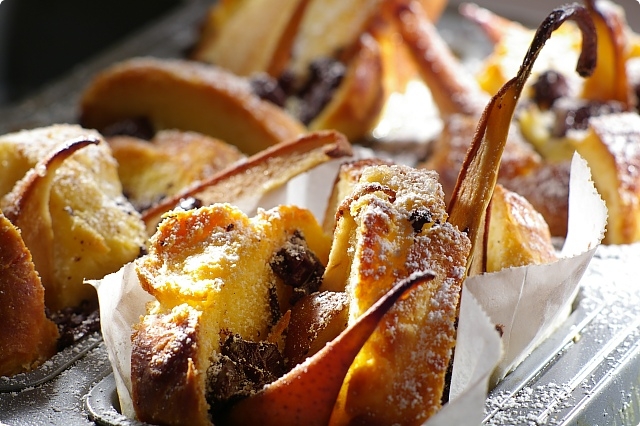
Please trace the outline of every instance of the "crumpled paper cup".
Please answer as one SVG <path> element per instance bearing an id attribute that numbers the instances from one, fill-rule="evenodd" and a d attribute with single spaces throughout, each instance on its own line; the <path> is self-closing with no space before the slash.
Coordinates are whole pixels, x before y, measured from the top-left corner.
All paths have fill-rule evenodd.
<path id="1" fill-rule="evenodd" d="M 432 425 L 476 425 L 481 424 L 487 389 L 516 366 L 540 343 L 567 314 L 579 285 L 579 281 L 603 236 L 606 223 L 606 209 L 591 180 L 590 173 L 585 161 L 577 156 L 573 159 L 570 192 L 569 231 L 560 260 L 551 264 L 514 268 L 467 279 L 463 288 L 451 386 L 450 401 L 425 424 Z M 128 263 L 119 271 L 100 280 L 89 282 L 97 288 L 100 301 L 102 332 L 113 368 L 122 411 L 128 417 L 135 418 L 130 395 L 131 328 L 145 313 L 145 304 L 152 299 L 140 286 L 133 265 Z M 239 203 L 247 214 L 253 214 L 256 207 L 269 208 L 282 203 L 293 203 L 310 209 L 321 221 L 329 192 L 340 162 L 333 162 L 315 169 L 291 181 L 285 190 L 264 196 L 259 200 L 248 200 Z M 504 332 L 501 338 L 498 334 L 494 324 L 501 324 Z M 371 155 L 367 151 L 358 153 L 359 157 Z M 589 216 L 571 213 L 589 211 Z"/>

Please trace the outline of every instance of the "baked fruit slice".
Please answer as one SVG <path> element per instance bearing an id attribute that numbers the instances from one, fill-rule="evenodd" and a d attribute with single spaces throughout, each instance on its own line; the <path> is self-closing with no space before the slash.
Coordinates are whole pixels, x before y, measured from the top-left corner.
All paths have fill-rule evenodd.
<path id="1" fill-rule="evenodd" d="M 19 174 L 10 172 L 0 177 L 3 186 L 13 188 L 0 199 L 0 206 L 11 221 L 21 229 L 22 236 L 33 257 L 36 268 L 46 289 L 45 295 L 47 307 L 53 311 L 72 306 L 78 306 L 84 300 L 97 301 L 97 295 L 92 287 L 83 284 L 84 279 L 99 278 L 118 269 L 138 256 L 146 240 L 146 232 L 140 216 L 123 196 L 116 163 L 107 144 L 97 132 L 72 125 L 57 125 L 0 136 L 0 152 L 15 159 L 7 170 L 18 167 L 24 176 L 18 183 L 5 180 Z"/>
<path id="2" fill-rule="evenodd" d="M 164 130 L 159 132 L 149 141 L 130 136 L 115 136 L 108 139 L 114 157 L 118 163 L 118 174 L 123 186 L 123 192 L 138 211 L 143 211 L 189 186 L 207 178 L 245 157 L 236 147 L 205 135 L 193 132 L 186 132 L 175 130 Z"/>
<path id="3" fill-rule="evenodd" d="M 289 140 L 304 132 L 305 128 L 302 124 L 275 105 L 259 99 L 252 91 L 248 81 L 220 68 L 190 61 L 146 58 L 135 58 L 114 65 L 99 73 L 85 90 L 80 101 L 80 121 L 83 126 L 96 129 L 109 136 L 109 127 L 125 120 L 146 120 L 153 130 L 172 129 L 194 131 L 214 137 L 236 146 L 244 153 L 251 155 L 284 140 Z"/>
<path id="4" fill-rule="evenodd" d="M 36 271 L 29 250 L 24 243 L 18 229 L 0 212 L 0 320 L 3 325 L 0 329 L 0 376 L 7 376 L 31 370 L 55 354 L 59 335 L 57 326 L 45 316 L 44 288 Z"/>
<path id="5" fill-rule="evenodd" d="M 197 205 L 208 205 L 220 202 L 238 204 L 250 199 L 257 199 L 270 191 L 283 185 L 295 176 L 327 161 L 351 155 L 352 151 L 351 146 L 343 135 L 334 131 L 323 131 L 309 133 L 289 141 L 283 142 L 250 157 L 245 161 L 235 164 L 196 184 L 165 199 L 143 213 L 143 218 L 151 236 L 163 214 L 175 208 L 184 200 L 190 200 Z"/>

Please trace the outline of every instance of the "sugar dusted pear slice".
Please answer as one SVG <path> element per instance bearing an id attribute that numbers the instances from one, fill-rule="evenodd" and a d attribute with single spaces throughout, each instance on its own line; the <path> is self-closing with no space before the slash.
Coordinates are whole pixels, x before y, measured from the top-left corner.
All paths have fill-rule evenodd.
<path id="1" fill-rule="evenodd" d="M 123 196 L 116 163 L 106 142 L 97 132 L 72 125 L 55 125 L 0 136 L 0 150 L 12 153 L 20 166 L 27 165 L 21 181 L 13 182 L 11 191 L 0 202 L 7 215 L 23 232 L 22 236 L 30 250 L 46 291 L 46 305 L 52 312 L 65 307 L 79 305 L 83 300 L 96 301 L 96 294 L 93 288 L 83 283 L 84 279 L 97 279 L 116 270 L 139 255 L 145 240 L 145 228 L 140 216 Z"/>
<path id="2" fill-rule="evenodd" d="M 98 139 L 81 138 L 70 142 L 54 151 L 30 170 L 24 178 L 15 185 L 14 189 L 0 200 L 0 205 L 9 220 L 23 231 L 22 235 L 27 247 L 31 247 L 31 252 L 39 274 L 47 287 L 55 280 L 53 245 L 55 244 L 53 227 L 49 204 L 51 191 L 54 180 L 55 173 L 65 160 L 78 150 L 88 145 L 99 143 Z M 46 296 L 51 300 L 55 300 L 53 293 Z"/>

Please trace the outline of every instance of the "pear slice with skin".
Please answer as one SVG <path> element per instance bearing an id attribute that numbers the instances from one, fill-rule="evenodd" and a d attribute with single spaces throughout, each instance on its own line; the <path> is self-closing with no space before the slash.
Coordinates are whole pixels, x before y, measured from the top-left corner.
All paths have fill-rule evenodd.
<path id="1" fill-rule="evenodd" d="M 596 64 L 597 48 L 595 28 L 586 8 L 575 4 L 555 9 L 542 23 L 538 29 L 516 77 L 508 81 L 492 98 L 483 113 L 460 173 L 449 206 L 449 222 L 468 234 L 472 244 L 472 253 L 467 264 L 467 274 L 472 275 L 483 272 L 483 266 L 486 262 L 485 215 L 497 181 L 497 175 L 509 128 L 516 105 L 526 81 L 530 74 L 534 63 L 544 44 L 558 27 L 567 20 L 574 20 L 582 32 L 582 48 L 576 70 L 583 77 L 591 74 Z"/>
<path id="2" fill-rule="evenodd" d="M 260 424 L 264 426 L 277 425 L 327 425 L 345 376 L 358 352 L 376 328 L 379 322 L 389 309 L 412 288 L 436 277 L 434 273 L 427 271 L 415 274 L 399 282 L 384 296 L 373 305 L 353 324 L 316 354 L 297 366 L 288 373 L 259 392 L 239 402 L 230 409 L 225 424 L 233 425 Z"/>
<path id="3" fill-rule="evenodd" d="M 177 206 L 184 199 L 196 199 L 200 205 L 208 205 L 218 202 L 237 202 L 246 197 L 258 197 L 284 184 L 293 177 L 329 160 L 352 155 L 351 146 L 343 134 L 333 131 L 318 131 L 278 144 L 224 170 L 201 182 L 197 185 L 180 192 L 144 212 L 142 216 L 150 236 L 154 233 L 162 215 Z"/>
<path id="4" fill-rule="evenodd" d="M 16 183 L 12 191 L 4 196 L 0 202 L 0 207 L 11 222 L 22 231 L 22 236 L 26 245 L 30 249 L 34 263 L 45 287 L 52 280 L 53 272 L 53 256 L 52 247 L 54 243 L 53 231 L 49 206 L 49 197 L 56 170 L 60 167 L 67 158 L 80 149 L 89 145 L 98 144 L 98 139 L 80 137 L 70 141 L 36 164 L 27 174 L 24 178 Z"/>
<path id="5" fill-rule="evenodd" d="M 620 101 L 628 110 L 633 106 L 632 93 L 627 74 L 626 65 L 626 49 L 628 44 L 627 27 L 621 14 L 616 10 L 612 4 L 603 1 L 587 0 L 585 2 L 595 25 L 598 41 L 598 62 L 591 76 L 585 80 L 582 94 L 585 99 L 602 102 L 611 101 Z"/>

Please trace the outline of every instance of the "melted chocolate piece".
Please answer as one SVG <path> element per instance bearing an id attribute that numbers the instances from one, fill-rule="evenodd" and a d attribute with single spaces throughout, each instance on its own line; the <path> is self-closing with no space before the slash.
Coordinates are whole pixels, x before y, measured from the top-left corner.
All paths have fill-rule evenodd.
<path id="1" fill-rule="evenodd" d="M 135 137 L 140 139 L 151 140 L 155 134 L 155 131 L 150 121 L 145 117 L 138 117 L 136 118 L 130 118 L 121 120 L 111 124 L 100 130 L 103 136 L 108 137 L 122 135 Z"/>
<path id="2" fill-rule="evenodd" d="M 289 241 L 274 256 L 270 264 L 273 271 L 286 285 L 293 287 L 294 291 L 290 302 L 293 304 L 303 297 L 318 290 L 322 282 L 322 278 L 325 268 L 316 256 L 309 248 L 304 238 L 299 232 L 295 232 Z"/>
<path id="3" fill-rule="evenodd" d="M 220 350 L 221 356 L 219 360 L 211 366 L 208 375 L 208 385 L 207 400 L 211 406 L 214 413 L 222 411 L 221 407 L 258 391 L 266 385 L 276 380 L 286 372 L 284 358 L 274 343 L 246 341 L 237 335 L 233 334 L 227 337 Z"/>
<path id="4" fill-rule="evenodd" d="M 55 322 L 58 327 L 60 335 L 57 345 L 57 350 L 60 351 L 73 344 L 89 334 L 100 330 L 100 320 L 98 307 L 95 303 L 91 303 L 87 301 L 83 301 L 80 306 L 74 307 L 68 307 L 61 310 L 50 315 L 51 320 Z"/>
<path id="5" fill-rule="evenodd" d="M 302 101 L 300 107 L 299 118 L 304 124 L 308 124 L 317 116 L 333 97 L 335 91 L 340 84 L 346 72 L 346 68 L 344 64 L 334 59 L 328 58 L 320 58 L 310 63 L 310 76 L 308 82 L 298 95 Z"/>
<path id="6" fill-rule="evenodd" d="M 419 209 L 411 212 L 409 219 L 411 223 L 413 229 L 415 233 L 420 233 L 424 225 L 432 222 L 432 215 L 430 211 L 426 209 Z"/>
<path id="7" fill-rule="evenodd" d="M 563 99 L 554 109 L 556 112 L 556 122 L 553 135 L 557 137 L 565 136 L 569 130 L 585 130 L 588 126 L 588 122 L 591 117 L 622 112 L 626 109 L 621 103 L 615 101 L 601 102 Z"/>
<path id="8" fill-rule="evenodd" d="M 283 107 L 285 106 L 286 98 L 286 93 L 278 80 L 265 73 L 260 73 L 253 76 L 250 80 L 250 85 L 253 92 L 255 94 L 262 99 L 270 102 L 278 106 Z"/>
<path id="9" fill-rule="evenodd" d="M 569 87 L 566 78 L 561 74 L 552 70 L 541 73 L 536 82 L 532 84 L 533 94 L 533 98 L 536 103 L 541 109 L 546 110 L 550 108 L 554 104 L 556 100 L 569 94 Z"/>

